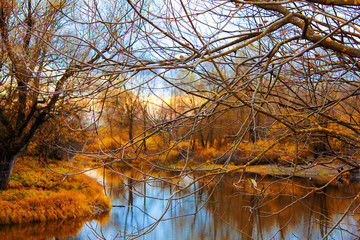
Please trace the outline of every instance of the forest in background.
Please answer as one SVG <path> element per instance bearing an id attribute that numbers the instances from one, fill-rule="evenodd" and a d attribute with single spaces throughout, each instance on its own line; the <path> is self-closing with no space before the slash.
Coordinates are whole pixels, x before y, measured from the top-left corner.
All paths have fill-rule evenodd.
<path id="1" fill-rule="evenodd" d="M 269 163 L 295 167 L 300 164 L 341 162 L 352 169 L 358 169 L 359 147 L 359 50 L 358 3 L 351 1 L 298 1 L 290 2 L 196 1 L 186 4 L 181 0 L 177 2 L 85 1 L 83 5 L 73 0 L 43 1 L 3 1 L 0 6 L 1 66 L 0 106 L 1 154 L 1 188 L 6 189 L 15 160 L 21 154 L 31 154 L 46 164 L 47 158 L 72 160 L 74 156 L 97 159 L 99 166 L 117 163 L 128 165 L 147 164 L 161 168 L 166 165 L 180 163 L 184 169 L 190 164 L 214 163 L 222 165 L 225 173 L 228 164 L 243 166 Z"/>
<path id="2" fill-rule="evenodd" d="M 153 165 L 183 167 L 185 163 L 194 166 L 206 163 L 243 165 L 249 162 L 253 165 L 272 164 L 283 166 L 309 165 L 313 163 L 338 162 L 357 168 L 358 150 L 357 145 L 352 142 L 354 126 L 358 125 L 359 98 L 356 93 L 350 98 L 348 94 L 353 87 L 342 89 L 341 84 L 319 83 L 319 90 L 309 89 L 308 85 L 292 92 L 282 86 L 271 86 L 271 82 L 264 84 L 276 89 L 264 104 L 264 108 L 271 108 L 270 101 L 279 103 L 276 118 L 294 121 L 299 129 L 299 134 L 284 135 L 288 127 L 272 117 L 260 112 L 253 113 L 252 108 L 242 105 L 236 107 L 224 105 L 218 107 L 208 116 L 201 119 L 194 118 L 201 107 L 206 108 L 212 105 L 204 98 L 181 92 L 177 89 L 168 88 L 169 94 L 165 96 L 145 95 L 138 90 L 125 90 L 108 93 L 107 97 L 101 100 L 101 107 L 97 109 L 97 114 L 102 118 L 86 131 L 71 131 L 80 127 L 82 117 L 89 119 L 88 115 L 78 116 L 71 122 L 64 121 L 50 122 L 42 127 L 41 134 L 28 146 L 28 154 L 37 156 L 41 159 L 70 159 L 74 156 L 81 161 L 88 160 L 104 164 L 120 162 L 117 156 L 120 152 L 125 165 Z M 333 100 L 329 103 L 331 109 L 326 114 L 315 114 L 311 108 L 307 111 L 305 107 L 300 113 L 295 110 L 296 102 L 288 103 L 289 99 L 284 97 L 294 94 L 303 100 L 315 98 L 311 101 L 319 101 L 330 91 L 333 99 L 344 99 L 339 105 Z M 211 94 L 214 90 L 200 80 L 194 80 L 194 76 L 190 73 L 182 71 L 183 76 L 177 80 L 188 84 L 187 88 L 191 88 Z M 237 104 L 237 100 L 234 96 L 226 101 Z"/>
<path id="3" fill-rule="evenodd" d="M 130 168 L 147 179 L 153 174 L 164 173 L 160 178 L 173 184 L 175 194 L 200 182 L 208 186 L 217 185 L 217 180 L 236 171 L 244 173 L 254 166 L 269 164 L 287 171 L 284 178 L 290 182 L 296 171 L 305 168 L 317 172 L 320 166 L 337 173 L 320 186 L 310 187 L 304 196 L 319 191 L 344 176 L 358 178 L 360 133 L 359 117 L 360 71 L 360 19 L 359 2 L 354 0 L 260 1 L 146 0 L 10 0 L 0 2 L 0 190 L 6 207 L 14 196 L 7 193 L 22 187 L 27 188 L 30 197 L 34 197 L 32 190 L 41 191 L 45 181 L 58 192 L 57 183 L 62 176 L 67 179 L 84 172 L 80 167 L 97 169 L 102 168 L 130 178 L 118 170 Z M 28 169 L 29 164 L 47 178 L 44 167 L 61 174 L 50 181 L 30 177 L 20 169 Z M 186 178 L 196 172 L 196 176 L 185 187 L 173 181 Z M 61 187 L 71 191 L 79 186 L 65 182 Z M 177 177 L 166 175 L 171 169 Z M 66 164 L 72 170 L 67 172 L 63 169 Z M 264 188 L 258 194 L 266 194 L 268 190 Z M 359 198 L 354 195 L 352 203 Z M 92 210 L 85 206 L 86 213 Z"/>

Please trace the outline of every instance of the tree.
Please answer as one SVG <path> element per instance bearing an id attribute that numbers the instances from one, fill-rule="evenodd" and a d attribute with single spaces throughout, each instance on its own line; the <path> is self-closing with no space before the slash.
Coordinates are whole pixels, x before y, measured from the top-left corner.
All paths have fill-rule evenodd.
<path id="1" fill-rule="evenodd" d="M 82 123 L 81 116 L 77 115 L 65 118 L 63 117 L 58 117 L 55 119 L 50 119 L 41 126 L 32 139 L 28 145 L 26 150 L 26 154 L 33 157 L 37 156 L 40 162 L 44 163 L 48 163 L 48 159 L 56 160 L 60 160 L 71 159 L 77 152 L 81 151 L 84 143 L 83 139 L 87 137 L 88 132 L 84 130 L 76 130 L 81 128 L 80 124 Z"/>
<path id="2" fill-rule="evenodd" d="M 276 139 L 289 139 L 295 136 L 299 140 L 314 137 L 317 152 L 330 152 L 329 148 L 325 146 L 327 138 L 335 139 L 358 146 L 359 127 L 349 121 L 351 113 L 344 109 L 345 101 L 356 98 L 359 92 L 357 76 L 359 69 L 358 31 L 359 17 L 356 11 L 350 11 L 358 6 L 358 2 L 322 1 L 273 3 L 259 1 L 249 2 L 235 1 L 217 5 L 214 1 L 203 1 L 199 4 L 191 3 L 186 5 L 180 1 L 166 9 L 168 14 L 162 23 L 155 25 L 153 20 L 142 17 L 160 33 L 146 36 L 147 42 L 153 42 L 152 49 L 159 49 L 166 54 L 159 55 L 158 62 L 165 70 L 160 74 L 166 82 L 171 80 L 165 75 L 171 69 L 186 69 L 197 78 L 214 87 L 211 92 L 195 87 L 191 90 L 181 84 L 172 83 L 174 87 L 188 95 L 199 97 L 207 101 L 199 107 L 191 117 L 187 111 L 188 118 L 202 123 L 218 110 L 230 112 L 239 109 L 246 109 L 248 124 L 239 125 L 238 134 L 248 131 L 252 141 L 268 136 L 261 133 L 274 124 L 280 124 L 284 130 Z M 215 69 L 216 75 L 206 69 L 209 64 Z M 338 118 L 338 110 L 349 117 Z M 167 31 L 160 29 L 161 24 L 167 26 Z M 215 21 L 211 16 L 218 16 Z M 201 19 L 210 19 L 205 22 Z M 178 25 L 179 19 L 183 21 Z"/>
<path id="3" fill-rule="evenodd" d="M 1 61 L 0 102 L 0 190 L 6 189 L 8 184 L 14 162 L 19 154 L 24 150 L 38 129 L 51 118 L 71 116 L 82 110 L 91 110 L 101 92 L 107 89 L 109 85 L 115 86 L 120 83 L 115 78 L 126 65 L 111 65 L 115 60 L 131 62 L 132 56 L 128 47 L 136 41 L 135 33 L 124 31 L 131 15 L 125 7 L 119 8 L 122 2 L 103 2 L 100 10 L 97 2 L 93 3 L 69 0 L 41 1 L 26 0 L 20 1 L 0 1 L 0 57 Z M 120 43 L 117 39 L 124 39 Z M 83 11 L 84 14 L 76 14 Z"/>
<path id="4" fill-rule="evenodd" d="M 143 108 L 142 103 L 140 99 L 140 92 L 139 87 L 136 91 L 132 91 L 124 87 L 115 91 L 109 92 L 106 97 L 106 101 L 104 109 L 104 117 L 106 121 L 106 125 L 110 128 L 110 136 L 119 136 L 123 137 L 122 131 L 127 128 L 128 141 L 132 144 L 134 139 L 135 127 L 140 124 L 139 122 L 140 116 L 140 110 L 145 117 L 146 113 L 146 109 L 141 109 Z M 118 131 L 114 131 L 115 128 Z"/>
<path id="5" fill-rule="evenodd" d="M 93 113 L 96 119 L 101 118 L 108 94 L 117 90 L 122 92 L 122 86 L 140 72 L 147 73 L 151 79 L 163 82 L 146 90 L 155 94 L 157 89 L 170 86 L 183 98 L 181 107 L 175 108 L 163 100 L 162 105 L 167 106 L 162 115 L 153 118 L 153 124 L 143 139 L 158 134 L 164 136 L 166 143 L 178 144 L 184 140 L 200 139 L 203 146 L 214 143 L 215 133 L 219 141 L 230 133 L 230 148 L 225 151 L 234 152 L 248 143 L 252 147 L 251 157 L 235 169 L 227 169 L 231 157 L 212 175 L 220 175 L 239 170 L 245 171 L 248 166 L 257 162 L 273 149 L 286 142 L 294 145 L 290 163 L 296 169 L 300 155 L 300 146 L 310 146 L 313 155 L 330 156 L 347 164 L 353 169 L 358 169 L 360 137 L 358 97 L 360 93 L 359 74 L 360 69 L 359 60 L 360 16 L 358 12 L 359 2 L 351 0 L 346 1 L 328 0 L 293 1 L 188 1 L 119 1 L 74 1 L 70 0 L 40 1 L 23 0 L 0 2 L 0 58 L 1 62 L 0 103 L 0 160 L 0 189 L 6 188 L 16 156 L 25 148 L 41 125 L 51 118 L 69 116 L 79 111 L 86 110 Z M 145 141 L 129 130 L 130 145 L 111 151 L 111 161 L 126 161 L 126 147 Z M 130 95 L 126 98 L 128 105 L 121 110 L 128 114 L 129 127 L 133 125 L 133 103 L 139 102 Z M 181 71 L 192 77 L 188 82 L 176 81 Z M 164 164 L 160 158 L 152 167 L 162 170 Z M 196 99 L 196 104 L 187 104 L 185 99 Z M 131 157 L 143 158 L 140 153 L 135 152 Z M 183 154 L 184 160 L 189 160 L 191 154 Z M 189 186 L 202 178 L 198 177 Z M 148 82 L 138 84 L 146 86 Z M 167 151 L 165 143 L 163 153 Z M 180 175 L 187 172 L 179 171 Z"/>
<path id="6" fill-rule="evenodd" d="M 360 93 L 359 77 L 360 65 L 359 39 L 360 35 L 359 5 L 358 1 L 338 1 L 322 0 L 300 1 L 186 1 L 157 2 L 161 7 L 159 11 L 152 11 L 151 18 L 139 13 L 140 18 L 147 22 L 147 28 L 137 28 L 144 44 L 152 54 L 151 59 L 158 68 L 156 73 L 158 78 L 180 91 L 183 98 L 189 96 L 203 99 L 203 103 L 169 115 L 177 117 L 165 118 L 158 125 L 162 132 L 178 138 L 172 140 L 175 145 L 186 139 L 201 137 L 200 133 L 211 132 L 216 123 L 214 119 L 223 120 L 218 116 L 235 116 L 239 112 L 243 121 L 231 121 L 233 130 L 230 151 L 234 152 L 246 145 L 251 147 L 251 157 L 236 168 L 228 168 L 231 158 L 224 162 L 223 166 L 210 171 L 202 171 L 186 188 L 208 176 L 221 175 L 236 171 L 245 171 L 249 165 L 258 163 L 271 151 L 278 148 L 284 162 L 292 166 L 295 171 L 302 157 L 303 162 L 318 161 L 323 164 L 337 160 L 348 165 L 348 170 L 358 169 L 360 141 L 357 104 L 354 104 Z M 212 86 L 211 90 L 191 85 L 193 88 L 173 80 L 175 75 L 185 69 L 196 79 L 201 79 L 205 86 Z M 134 11 L 139 11 L 142 5 L 134 1 L 128 0 Z M 188 130 L 183 134 L 175 135 L 175 127 Z M 182 171 L 178 171 L 179 177 L 188 174 L 185 166 Z M 183 154 L 185 161 L 191 160 L 191 154 Z M 226 124 L 219 124 L 220 131 L 226 128 Z M 162 162 L 157 162 L 158 169 L 162 170 Z M 302 156 L 301 149 L 310 152 Z M 210 65 L 215 74 L 208 70 Z M 315 187 L 308 192 L 315 192 Z"/>

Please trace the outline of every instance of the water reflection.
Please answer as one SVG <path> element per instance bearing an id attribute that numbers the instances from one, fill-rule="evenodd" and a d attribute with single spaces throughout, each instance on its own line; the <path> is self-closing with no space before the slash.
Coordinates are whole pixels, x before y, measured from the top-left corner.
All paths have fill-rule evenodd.
<path id="1" fill-rule="evenodd" d="M 85 223 L 91 220 L 91 218 L 78 218 L 76 219 L 64 220 L 35 223 L 22 224 L 8 225 L 0 225 L 0 239 L 5 240 L 10 240 L 14 239 L 19 240 L 24 239 L 28 240 L 35 239 L 55 239 L 68 238 L 68 236 L 76 236 L 78 232 L 82 229 Z M 108 214 L 104 214 L 96 218 L 98 222 L 102 223 L 108 219 Z"/>
<path id="2" fill-rule="evenodd" d="M 108 215 L 84 224 L 86 218 L 60 222 L 9 226 L 0 226 L 0 239 L 129 239 L 147 233 L 138 239 L 316 239 L 320 239 L 327 235 L 337 222 L 342 219 L 341 223 L 331 233 L 328 239 L 357 239 L 360 234 L 359 229 L 360 210 L 358 208 L 358 201 L 351 205 L 354 198 L 360 191 L 360 183 L 341 185 L 337 182 L 312 193 L 315 187 L 321 187 L 323 183 L 298 179 L 287 179 L 250 175 L 244 180 L 239 182 L 240 176 L 236 174 L 215 179 L 209 183 L 205 178 L 180 192 L 176 192 L 181 186 L 185 187 L 200 175 L 185 176 L 180 179 L 169 173 L 160 177 L 167 177 L 168 182 L 159 181 L 156 174 L 146 178 L 139 174 L 129 171 L 118 174 L 111 172 L 107 173 L 104 180 L 102 171 L 90 173 L 102 183 L 105 179 L 105 192 L 111 196 L 114 207 Z"/>
<path id="3" fill-rule="evenodd" d="M 312 189 L 320 184 L 299 179 L 279 179 L 251 176 L 234 187 L 232 183 L 239 179 L 238 175 L 224 178 L 220 182 L 213 181 L 212 186 L 208 186 L 206 181 L 198 182 L 187 189 L 175 195 L 173 201 L 166 201 L 174 192 L 174 185 L 150 178 L 145 181 L 136 175 L 128 179 L 112 174 L 106 178 L 106 191 L 112 197 L 113 205 L 117 206 L 110 212 L 110 220 L 103 227 L 93 223 L 83 228 L 78 235 L 79 238 L 95 238 L 93 231 L 100 232 L 105 239 L 127 239 L 147 232 L 147 230 L 153 230 L 139 239 L 320 239 L 327 234 L 336 222 L 340 220 L 360 188 L 358 184 L 345 185 L 333 184 L 304 198 Z M 343 220 L 328 237 L 335 239 L 355 239 L 360 234 L 358 230 L 359 213 L 356 202 Z M 192 180 L 193 176 L 182 179 L 183 186 Z M 170 207 L 165 211 L 168 203 Z M 157 222 L 162 216 L 162 221 Z M 156 228 L 152 229 L 156 222 Z"/>

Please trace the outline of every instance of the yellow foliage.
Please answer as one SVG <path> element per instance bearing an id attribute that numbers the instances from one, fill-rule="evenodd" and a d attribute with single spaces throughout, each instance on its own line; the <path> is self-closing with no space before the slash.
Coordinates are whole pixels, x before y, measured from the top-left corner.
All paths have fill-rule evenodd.
<path id="1" fill-rule="evenodd" d="M 174 148 L 169 149 L 171 150 L 165 151 L 163 154 L 162 153 L 160 157 L 162 162 L 174 162 L 179 159 L 180 153 L 176 148 L 176 147 Z"/>
<path id="2" fill-rule="evenodd" d="M 209 147 L 201 149 L 197 149 L 194 154 L 196 158 L 200 158 L 202 162 L 209 161 L 215 159 L 228 150 L 228 153 L 221 159 L 225 159 L 231 154 L 233 162 L 243 164 L 265 152 L 259 159 L 262 162 L 275 163 L 279 162 L 286 163 L 293 163 L 298 156 L 298 159 L 305 158 L 310 154 L 309 147 L 305 145 L 298 144 L 296 147 L 296 142 L 282 142 L 275 144 L 275 140 L 271 139 L 266 140 L 259 140 L 255 143 L 249 142 L 240 142 L 237 146 L 236 150 L 233 153 L 233 144 L 230 143 L 219 147 Z"/>
<path id="3" fill-rule="evenodd" d="M 220 150 L 214 147 L 209 147 L 201 149 L 200 149 L 196 151 L 196 155 L 198 155 L 206 161 L 213 159 L 216 155 L 217 154 L 219 154 Z"/>
<path id="4" fill-rule="evenodd" d="M 111 136 L 105 136 L 103 139 L 99 140 L 98 141 L 101 149 L 107 150 L 108 149 L 112 150 L 121 147 L 122 143 L 120 136 L 115 137 Z"/>

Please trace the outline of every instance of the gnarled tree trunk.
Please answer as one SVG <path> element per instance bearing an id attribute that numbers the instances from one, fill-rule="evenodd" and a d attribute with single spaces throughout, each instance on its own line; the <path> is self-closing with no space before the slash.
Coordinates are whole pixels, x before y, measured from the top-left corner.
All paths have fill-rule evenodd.
<path id="1" fill-rule="evenodd" d="M 4 190 L 7 189 L 10 179 L 11 174 L 13 169 L 13 166 L 19 154 L 20 153 L 14 154 L 9 154 L 3 153 L 1 157 L 0 166 L 0 190 Z"/>

